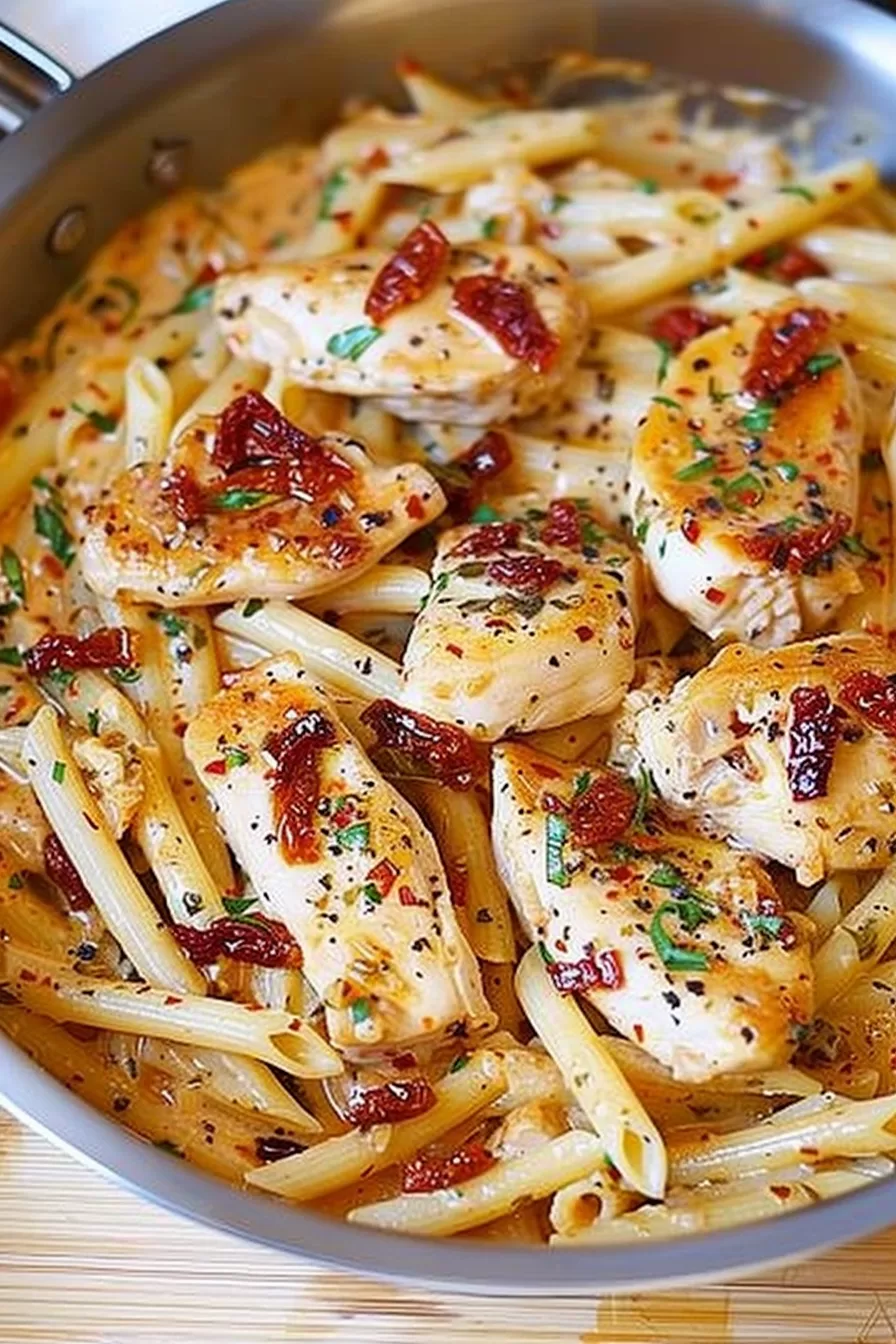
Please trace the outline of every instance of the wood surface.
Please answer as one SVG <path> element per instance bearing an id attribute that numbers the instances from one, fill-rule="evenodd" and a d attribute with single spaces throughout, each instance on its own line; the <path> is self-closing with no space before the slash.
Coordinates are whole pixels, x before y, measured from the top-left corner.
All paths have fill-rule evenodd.
<path id="1" fill-rule="evenodd" d="M 304 1344 L 305 1340 L 342 1344 L 676 1344 L 896 1344 L 896 1231 L 736 1284 L 670 1294 L 567 1300 L 490 1299 L 417 1292 L 313 1268 L 286 1256 L 193 1225 L 113 1186 L 0 1113 L 0 1344 Z"/>

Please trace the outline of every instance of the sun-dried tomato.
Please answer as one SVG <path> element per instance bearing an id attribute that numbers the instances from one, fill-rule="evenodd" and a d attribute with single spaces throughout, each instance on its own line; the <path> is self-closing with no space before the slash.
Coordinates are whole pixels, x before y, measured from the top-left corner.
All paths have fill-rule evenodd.
<path id="1" fill-rule="evenodd" d="M 704 333 L 721 325 L 722 319 L 707 313 L 698 308 L 685 305 L 681 305 L 667 309 L 653 318 L 649 325 L 649 334 L 654 340 L 666 343 L 677 353 Z"/>
<path id="2" fill-rule="evenodd" d="M 831 325 L 830 315 L 820 307 L 791 308 L 786 314 L 768 318 L 759 331 L 744 382 L 744 391 L 757 398 L 768 398 L 795 387 L 806 378 L 805 369 L 806 360 L 818 351 Z"/>
<path id="3" fill-rule="evenodd" d="M 421 1155 L 404 1165 L 402 1169 L 402 1190 L 406 1193 L 422 1193 L 447 1188 L 466 1181 L 484 1172 L 494 1165 L 496 1158 L 477 1141 L 469 1141 L 447 1157 L 430 1157 Z"/>
<path id="4" fill-rule="evenodd" d="M 453 464 L 461 469 L 475 481 L 483 481 L 492 479 L 510 466 L 513 460 L 512 451 L 505 435 L 497 430 L 489 430 L 474 442 Z"/>
<path id="5" fill-rule="evenodd" d="M 278 841 L 285 856 L 290 862 L 314 862 L 318 856 L 318 839 L 315 822 L 320 794 L 320 757 L 323 750 L 337 741 L 336 731 L 332 723 L 320 710 L 312 709 L 287 723 L 283 729 L 267 738 L 263 747 L 275 762 L 273 777 L 274 816 Z"/>
<path id="6" fill-rule="evenodd" d="M 164 501 L 168 504 L 178 521 L 189 527 L 199 521 L 205 516 L 205 505 L 203 491 L 194 474 L 185 467 L 181 466 L 176 468 L 161 480 L 161 493 Z"/>
<path id="7" fill-rule="evenodd" d="M 172 931 L 178 943 L 195 964 L 205 966 L 217 962 L 223 955 L 233 960 L 270 968 L 300 969 L 302 962 L 301 951 L 286 926 L 280 922 L 253 915 L 251 919 L 221 918 L 203 928 L 180 924 L 172 925 Z"/>
<path id="8" fill-rule="evenodd" d="M 528 289 L 497 274 L 462 277 L 454 287 L 453 304 L 458 310 L 492 335 L 507 354 L 528 364 L 535 372 L 542 373 L 550 368 L 560 350 L 560 340 L 547 326 Z"/>
<path id="9" fill-rule="evenodd" d="M 764 275 L 783 283 L 792 285 L 805 278 L 824 276 L 828 274 L 827 268 L 809 253 L 795 245 L 778 244 L 751 254 L 741 262 L 742 266 L 752 272 Z"/>
<path id="10" fill-rule="evenodd" d="M 513 522 L 483 524 L 472 531 L 450 550 L 451 557 L 463 557 L 478 558 L 497 554 L 518 544 L 521 532 L 521 524 Z"/>
<path id="11" fill-rule="evenodd" d="M 608 771 L 593 775 L 585 790 L 572 800 L 567 814 L 573 839 L 580 846 L 589 848 L 620 839 L 632 823 L 637 806 L 637 793 L 629 781 L 620 775 Z"/>
<path id="12" fill-rule="evenodd" d="M 624 985 L 624 974 L 619 954 L 613 949 L 603 949 L 598 953 L 589 945 L 586 956 L 575 962 L 564 962 L 552 959 L 546 962 L 546 969 L 555 988 L 562 994 L 585 992 L 595 988 L 618 989 Z"/>
<path id="13" fill-rule="evenodd" d="M 436 1103 L 436 1096 L 428 1081 L 421 1076 L 408 1079 L 396 1079 L 379 1086 L 353 1089 L 348 1101 L 347 1114 L 352 1124 L 363 1127 L 413 1118 L 431 1109 Z"/>
<path id="14" fill-rule="evenodd" d="M 425 219 L 407 235 L 396 252 L 377 274 L 373 281 L 365 302 L 364 311 L 375 323 L 380 323 L 395 311 L 418 301 L 432 290 L 445 266 L 450 252 L 449 241 L 435 222 Z"/>
<path id="15" fill-rule="evenodd" d="M 472 788 L 486 767 L 486 752 L 460 728 L 405 708 L 388 699 L 377 699 L 361 713 L 361 721 L 376 734 L 378 748 L 398 751 L 426 766 L 434 777 L 454 789 L 463 790 Z"/>
<path id="16" fill-rule="evenodd" d="M 890 737 L 896 737 L 896 678 L 889 678 L 865 669 L 850 674 L 841 687 L 839 698 L 858 713 L 872 726 Z"/>
<path id="17" fill-rule="evenodd" d="M 353 480 L 355 475 L 353 468 L 331 449 L 290 421 L 261 393 L 253 390 L 243 394 L 230 403 L 220 417 L 211 456 L 214 463 L 226 473 L 228 490 L 234 488 L 234 475 L 250 468 L 269 467 L 282 464 L 287 468 L 282 477 L 275 474 L 270 479 L 282 482 L 282 492 L 294 497 L 312 501 L 320 499 Z"/>
<path id="18" fill-rule="evenodd" d="M 46 634 L 24 654 L 25 665 L 32 676 L 41 677 L 57 670 L 77 671 L 90 668 L 106 669 L 135 667 L 137 659 L 131 631 L 123 627 L 101 627 L 82 638 L 67 634 Z"/>
<path id="19" fill-rule="evenodd" d="M 826 796 L 836 745 L 841 734 L 844 712 L 832 703 L 827 690 L 822 686 L 800 686 L 791 693 L 791 717 L 788 739 L 787 776 L 793 802 L 809 801 Z"/>
<path id="20" fill-rule="evenodd" d="M 546 521 L 541 530 L 541 541 L 547 545 L 555 545 L 570 549 L 579 550 L 582 544 L 582 523 L 578 507 L 572 499 L 553 500 L 549 505 Z"/>
<path id="21" fill-rule="evenodd" d="M 707 190 L 720 193 L 728 192 L 740 184 L 740 174 L 728 172 L 729 173 L 706 172 L 699 180 L 699 185 Z"/>
<path id="22" fill-rule="evenodd" d="M 89 892 L 83 882 L 68 853 L 55 833 L 51 833 L 46 836 L 43 846 L 43 859 L 45 872 L 48 879 L 55 884 L 65 898 L 71 911 L 80 911 L 90 908 L 93 903 Z"/>
<path id="23" fill-rule="evenodd" d="M 770 528 L 740 538 L 741 546 L 749 558 L 767 563 L 774 569 L 796 574 L 806 572 L 814 564 L 833 551 L 852 530 L 852 521 L 848 515 L 836 511 L 828 521 L 786 532 Z"/>
<path id="24" fill-rule="evenodd" d="M 255 1142 L 255 1154 L 258 1161 L 262 1163 L 269 1163 L 300 1154 L 306 1150 L 307 1145 L 285 1135 L 257 1136 Z"/>
<path id="25" fill-rule="evenodd" d="M 574 578 L 574 572 L 557 559 L 536 555 L 523 555 L 493 560 L 486 568 L 487 577 L 505 587 L 528 596 L 542 595 L 563 577 Z"/>

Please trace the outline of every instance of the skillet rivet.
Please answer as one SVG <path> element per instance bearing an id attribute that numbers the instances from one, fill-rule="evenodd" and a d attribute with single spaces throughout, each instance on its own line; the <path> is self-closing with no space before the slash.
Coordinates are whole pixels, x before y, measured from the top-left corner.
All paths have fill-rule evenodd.
<path id="1" fill-rule="evenodd" d="M 150 183 L 165 189 L 172 189 L 180 185 L 185 173 L 189 151 L 189 142 L 185 140 L 156 140 L 146 166 L 146 176 Z"/>
<path id="2" fill-rule="evenodd" d="M 56 256 L 68 255 L 76 249 L 85 238 L 88 226 L 86 208 L 82 206 L 74 206 L 64 211 L 56 220 L 48 233 L 46 245 L 51 255 Z"/>

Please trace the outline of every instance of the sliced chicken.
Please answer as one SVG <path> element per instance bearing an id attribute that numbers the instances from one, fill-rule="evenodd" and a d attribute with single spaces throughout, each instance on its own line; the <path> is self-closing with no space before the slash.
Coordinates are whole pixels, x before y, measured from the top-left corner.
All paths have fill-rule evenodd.
<path id="1" fill-rule="evenodd" d="M 812 1018 L 812 987 L 809 947 L 798 916 L 784 914 L 768 875 L 756 861 L 721 844 L 675 833 L 656 816 L 646 818 L 627 779 L 604 767 L 566 765 L 516 744 L 495 749 L 493 838 L 500 868 L 528 936 L 539 944 L 553 982 L 563 992 L 582 992 L 617 1030 L 646 1049 L 684 1081 L 703 1081 L 720 1074 L 773 1067 L 786 1061 L 796 1044 L 796 1030 Z"/>
<path id="2" fill-rule="evenodd" d="M 404 700 L 409 706 L 458 725 L 475 737 L 495 740 L 510 732 L 548 728 L 588 714 L 606 712 L 618 706 L 633 676 L 638 604 L 637 559 L 626 545 L 604 532 L 587 506 L 572 500 L 553 501 L 548 509 L 508 507 L 509 521 L 460 526 L 443 533 L 434 562 L 430 595 L 413 628 L 403 659 Z"/>
<path id="3" fill-rule="evenodd" d="M 762 313 L 752 313 L 692 340 L 669 367 L 635 442 L 632 466 L 632 507 L 636 530 L 659 593 L 712 638 L 740 638 L 768 648 L 824 629 L 847 596 L 860 588 L 853 552 L 864 414 L 857 382 L 843 351 L 833 342 L 824 310 L 790 304 Z"/>
<path id="4" fill-rule="evenodd" d="M 424 1047 L 492 1025 L 495 1019 L 484 996 L 476 961 L 458 928 L 443 867 L 434 842 L 411 807 L 379 774 L 356 741 L 339 722 L 334 704 L 308 679 L 295 655 L 282 655 L 257 664 L 214 698 L 189 725 L 185 740 L 186 752 L 219 809 L 221 823 L 240 864 L 268 913 L 288 926 L 302 951 L 306 976 L 325 1004 L 330 1040 L 354 1058 L 377 1057 L 412 1047 Z"/>
<path id="5" fill-rule="evenodd" d="M 721 651 L 709 666 L 636 708 L 633 735 L 637 754 L 649 770 L 668 809 L 708 833 L 794 868 L 800 883 L 814 883 L 832 869 L 872 869 L 885 866 L 896 853 L 896 653 L 873 635 L 854 633 L 794 644 L 781 650 L 763 651 L 736 644 Z"/>
<path id="6" fill-rule="evenodd" d="M 411 533 L 434 519 L 446 505 L 440 486 L 424 468 L 412 463 L 387 467 L 374 466 L 360 442 L 337 432 L 311 438 L 281 415 L 263 396 L 253 392 L 236 399 L 217 421 L 199 421 L 183 433 L 164 463 L 144 463 L 125 470 L 87 511 L 81 556 L 86 582 L 97 594 L 172 607 L 216 603 L 256 596 L 296 598 L 325 591 L 367 571 Z M 235 427 L 233 437 L 224 435 L 228 425 Z"/>
<path id="7" fill-rule="evenodd" d="M 391 258 L 386 250 L 366 249 L 289 266 L 267 266 L 222 278 L 216 287 L 215 310 L 231 349 L 243 357 L 279 368 L 301 386 L 377 399 L 384 408 L 410 421 L 436 419 L 477 425 L 538 411 L 562 387 L 584 346 L 588 322 L 587 309 L 564 265 L 537 248 L 484 242 L 473 247 L 452 249 L 431 290 L 374 324 L 364 311 L 373 280 Z M 460 282 L 485 280 L 511 288 L 550 339 L 551 352 L 529 362 L 508 352 L 486 326 L 461 312 L 457 305 Z M 490 326 L 501 301 L 487 301 L 484 320 Z M 518 311 L 515 324 L 527 321 Z"/>

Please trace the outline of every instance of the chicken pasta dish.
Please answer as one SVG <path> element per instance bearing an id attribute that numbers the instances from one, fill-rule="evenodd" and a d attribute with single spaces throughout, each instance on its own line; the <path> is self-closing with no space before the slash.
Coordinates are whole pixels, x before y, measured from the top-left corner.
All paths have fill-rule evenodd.
<path id="1" fill-rule="evenodd" d="M 112 236 L 52 312 L 0 364 L 0 1028 L 70 1089 L 159 1147 L 234 1182 L 362 1224 L 401 1231 L 593 1246 L 718 1229 L 782 1213 L 887 1176 L 896 1150 L 896 616 L 891 491 L 896 469 L 896 202 L 861 157 L 819 168 L 749 117 L 723 128 L 660 88 L 625 101 L 563 106 L 514 77 L 487 93 L 461 91 L 408 60 L 398 65 L 407 111 L 357 102 L 319 144 L 275 148 L 212 191 L 181 190 Z M 556 80 L 603 63 L 567 56 L 552 66 Z"/>

